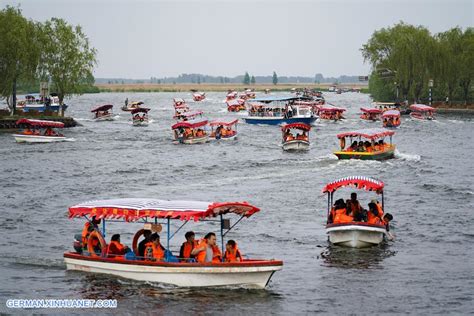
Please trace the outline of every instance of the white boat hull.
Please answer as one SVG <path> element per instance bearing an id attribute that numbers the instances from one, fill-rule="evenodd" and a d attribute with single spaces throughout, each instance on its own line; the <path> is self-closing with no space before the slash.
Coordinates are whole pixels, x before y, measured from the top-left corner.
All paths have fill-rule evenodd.
<path id="1" fill-rule="evenodd" d="M 301 140 L 290 140 L 292 141 L 284 142 L 282 146 L 284 151 L 294 151 L 292 150 L 299 151 L 308 150 L 310 145 L 311 144 L 307 141 Z"/>
<path id="2" fill-rule="evenodd" d="M 28 143 L 43 143 L 60 142 L 65 141 L 68 139 L 66 137 L 56 136 L 48 136 L 34 135 L 30 135 L 14 134 L 14 139 L 15 137 L 16 142 L 21 143 L 25 142 Z"/>
<path id="3" fill-rule="evenodd" d="M 75 259 L 65 257 L 64 259 L 68 270 L 73 270 L 114 275 L 121 277 L 140 281 L 153 282 L 174 285 L 180 287 L 221 287 L 225 286 L 251 288 L 256 288 L 261 289 L 265 288 L 274 272 L 282 269 L 282 265 L 250 266 L 224 266 L 220 267 L 212 266 L 199 266 L 193 267 L 185 266 L 181 267 L 177 264 L 166 266 L 146 265 L 130 264 L 130 262 L 121 263 Z"/>
<path id="4" fill-rule="evenodd" d="M 110 115 L 107 115 L 99 117 L 94 118 L 95 121 L 113 121 L 114 119 L 114 118 L 113 114 L 108 114 Z"/>
<path id="5" fill-rule="evenodd" d="M 222 137 L 219 139 L 214 138 L 216 137 L 209 137 L 211 140 L 216 141 L 216 140 L 218 141 L 223 140 L 221 141 L 237 140 L 237 134 L 234 135 L 229 137 Z"/>
<path id="6" fill-rule="evenodd" d="M 336 245 L 354 248 L 363 248 L 372 246 L 380 244 L 383 240 L 384 236 L 386 233 L 386 229 L 379 226 L 345 225 L 340 226 L 335 226 L 327 227 L 326 231 L 329 236 L 329 240 L 331 243 Z"/>
<path id="7" fill-rule="evenodd" d="M 205 143 L 209 141 L 209 137 L 207 134 L 206 136 L 197 138 L 197 137 L 192 138 L 188 138 L 184 139 L 181 141 L 175 139 L 175 143 L 192 144 L 194 144 Z"/>

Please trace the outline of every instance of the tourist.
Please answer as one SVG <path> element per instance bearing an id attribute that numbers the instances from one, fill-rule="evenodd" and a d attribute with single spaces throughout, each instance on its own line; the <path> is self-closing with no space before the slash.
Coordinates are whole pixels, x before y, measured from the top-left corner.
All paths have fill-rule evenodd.
<path id="1" fill-rule="evenodd" d="M 366 210 L 363 209 L 357 199 L 357 193 L 353 192 L 352 194 L 351 192 L 351 199 L 346 201 L 347 213 L 351 216 L 353 217 L 354 221 L 365 221 L 367 216 L 366 214 Z"/>
<path id="2" fill-rule="evenodd" d="M 237 247 L 237 243 L 233 240 L 229 240 L 226 245 L 226 250 L 224 256 L 224 262 L 239 262 L 243 261 L 242 255 Z"/>
<path id="3" fill-rule="evenodd" d="M 221 252 L 217 246 L 216 241 L 216 236 L 214 233 L 210 232 L 201 240 L 196 248 L 192 250 L 191 255 L 195 256 L 198 262 L 202 263 L 211 262 L 221 262 L 222 255 Z"/>
<path id="4" fill-rule="evenodd" d="M 153 233 L 150 237 L 150 241 L 146 244 L 145 253 L 144 252 L 146 261 L 147 260 L 154 261 L 162 261 L 164 260 L 165 252 L 163 247 L 160 243 L 160 237 L 157 233 Z"/>
<path id="5" fill-rule="evenodd" d="M 120 243 L 120 234 L 115 234 L 111 237 L 111 241 L 107 247 L 106 254 L 106 256 L 109 257 L 113 258 L 117 256 L 123 256 L 128 251 L 128 247 Z"/>
<path id="6" fill-rule="evenodd" d="M 335 224 L 351 222 L 354 220 L 353 217 L 347 214 L 346 204 L 344 203 L 343 199 L 340 199 L 335 203 L 334 208 L 333 223 Z"/>
<path id="7" fill-rule="evenodd" d="M 145 251 L 147 243 L 150 242 L 150 237 L 152 233 L 150 230 L 144 230 L 143 233 L 144 239 L 139 243 L 138 248 L 138 253 L 137 255 L 142 258 L 145 256 Z"/>
<path id="8" fill-rule="evenodd" d="M 93 230 L 98 230 L 98 226 L 102 220 L 98 219 L 98 221 L 94 215 L 91 220 L 86 222 L 83 228 L 81 238 L 82 236 L 82 247 L 87 250 L 87 244 L 89 236 Z M 96 240 L 95 239 L 93 246 L 95 247 L 98 245 L 98 241 Z"/>
<path id="9" fill-rule="evenodd" d="M 189 261 L 189 260 L 194 258 L 195 257 L 191 254 L 192 250 L 198 246 L 198 242 L 195 239 L 195 233 L 192 231 L 187 231 L 185 235 L 186 240 L 182 245 L 180 249 L 180 253 L 179 258 L 180 256 L 181 261 Z"/>

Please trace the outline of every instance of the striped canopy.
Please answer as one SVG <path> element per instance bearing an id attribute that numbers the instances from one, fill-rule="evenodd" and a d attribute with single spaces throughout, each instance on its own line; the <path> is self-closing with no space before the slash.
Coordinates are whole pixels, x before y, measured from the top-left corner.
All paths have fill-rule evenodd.
<path id="1" fill-rule="evenodd" d="M 433 111 L 436 109 L 432 107 L 427 105 L 421 104 L 412 104 L 411 106 L 410 104 L 410 109 L 414 111 L 419 111 L 424 112 L 429 111 Z"/>
<path id="2" fill-rule="evenodd" d="M 360 176 L 351 176 L 353 177 L 348 177 L 337 180 L 327 184 L 323 189 L 323 193 L 331 193 L 342 187 L 350 186 L 358 189 L 370 191 L 375 191 L 378 193 L 382 193 L 385 184 L 381 181 L 366 177 Z"/>
<path id="3" fill-rule="evenodd" d="M 397 110 L 387 110 L 389 111 L 385 111 L 382 116 L 382 117 L 386 118 L 384 117 L 400 117 L 400 112 Z"/>
<path id="4" fill-rule="evenodd" d="M 52 121 L 41 120 L 33 119 L 28 119 L 24 118 L 16 121 L 16 125 L 25 124 L 37 127 L 51 127 L 60 128 L 64 127 L 64 123 L 60 122 Z"/>
<path id="5" fill-rule="evenodd" d="M 167 218 L 185 220 L 190 220 L 192 219 L 196 221 L 217 216 L 222 214 L 233 213 L 248 217 L 261 210 L 260 209 L 246 202 L 210 202 L 188 201 L 171 201 L 155 199 L 137 198 L 124 198 L 122 199 L 100 200 L 90 201 L 73 206 L 69 208 L 69 218 L 88 216 L 94 216 L 98 219 L 123 219 L 127 221 L 134 221 L 143 218 Z"/>
<path id="6" fill-rule="evenodd" d="M 387 136 L 390 136 L 396 134 L 394 133 L 396 132 L 385 129 L 379 128 L 375 128 L 371 129 L 364 129 L 360 130 L 341 133 L 337 135 L 338 138 L 351 137 L 360 137 L 358 136 L 372 140 L 380 138 Z"/>
<path id="7" fill-rule="evenodd" d="M 374 108 L 365 108 L 363 107 L 359 109 L 362 110 L 360 111 L 367 113 L 380 114 L 382 111 L 380 109 Z"/>

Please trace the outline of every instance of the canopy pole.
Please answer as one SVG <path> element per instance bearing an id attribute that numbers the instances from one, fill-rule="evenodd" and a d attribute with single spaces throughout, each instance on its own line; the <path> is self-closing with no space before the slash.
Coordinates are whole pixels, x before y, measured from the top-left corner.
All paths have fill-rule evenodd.
<path id="1" fill-rule="evenodd" d="M 186 225 L 188 221 L 185 221 L 170 237 L 171 240 L 176 234 L 177 233 L 181 230 L 181 228 L 185 226 Z"/>
<path id="2" fill-rule="evenodd" d="M 224 229 L 223 218 L 222 214 L 220 214 L 221 230 L 221 251 L 222 259 L 223 261 L 224 251 L 224 236 L 223 231 Z"/>
<path id="3" fill-rule="evenodd" d="M 170 218 L 168 218 L 167 221 L 167 247 L 168 253 L 169 255 L 170 250 L 169 249 L 170 233 Z M 166 258 L 166 261 L 168 261 L 168 254 L 165 258 Z"/>
<path id="4" fill-rule="evenodd" d="M 105 217 L 102 222 L 102 234 L 105 239 L 106 236 L 106 232 Z"/>

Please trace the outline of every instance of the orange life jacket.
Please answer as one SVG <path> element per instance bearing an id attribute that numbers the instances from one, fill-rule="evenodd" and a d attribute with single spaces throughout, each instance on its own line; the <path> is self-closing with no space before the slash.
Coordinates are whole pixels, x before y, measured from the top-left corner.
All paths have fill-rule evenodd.
<path id="1" fill-rule="evenodd" d="M 377 215 L 374 215 L 371 211 L 367 212 L 367 222 L 370 224 L 384 225 L 384 221 L 382 220 L 383 214 L 384 213 L 380 204 L 381 203 L 376 203 L 377 213 Z"/>
<path id="2" fill-rule="evenodd" d="M 25 135 L 33 135 L 33 131 L 29 129 L 26 130 L 22 133 Z"/>
<path id="3" fill-rule="evenodd" d="M 93 230 L 93 227 L 91 227 L 91 222 L 86 222 L 83 229 L 82 234 L 82 242 L 83 248 L 86 248 L 87 246 L 87 242 L 90 234 Z M 96 239 L 94 239 L 93 241 L 93 245 L 95 248 L 98 244 L 100 242 Z"/>
<path id="4" fill-rule="evenodd" d="M 164 252 L 160 245 L 156 246 L 153 242 L 149 241 L 145 246 L 145 250 L 144 255 L 146 260 L 162 260 L 164 257 Z"/>
<path id="5" fill-rule="evenodd" d="M 125 253 L 125 246 L 120 243 L 121 242 L 115 241 L 111 241 L 107 247 L 106 254 L 107 256 L 111 257 L 115 257 L 115 255 L 124 255 Z"/>
<path id="6" fill-rule="evenodd" d="M 195 241 L 191 244 L 187 241 L 182 244 L 182 255 L 181 253 L 182 259 L 186 259 L 194 257 L 191 254 L 192 250 L 199 245 L 197 241 Z"/>
<path id="7" fill-rule="evenodd" d="M 206 255 L 208 245 L 206 239 L 202 239 L 199 243 L 198 247 L 200 248 L 204 246 L 205 246 L 205 250 L 198 253 L 197 257 L 196 255 L 196 260 L 201 263 L 205 263 Z M 213 257 L 212 262 L 221 262 L 222 255 L 221 252 L 217 246 L 218 245 L 214 245 L 213 247 L 212 245 Z"/>
<path id="8" fill-rule="evenodd" d="M 335 210 L 335 215 L 333 223 L 337 224 L 338 223 L 344 223 L 351 222 L 353 221 L 353 217 L 348 215 L 346 215 L 346 208 L 342 209 Z"/>
<path id="9" fill-rule="evenodd" d="M 354 202 L 352 200 L 348 200 L 346 203 L 347 207 L 348 205 L 349 214 L 352 216 L 354 216 L 354 214 L 360 213 L 362 209 L 359 202 L 358 201 Z"/>
<path id="10" fill-rule="evenodd" d="M 224 259 L 225 257 L 225 262 L 238 262 L 236 258 L 240 258 L 240 261 L 242 261 L 242 257 L 241 254 L 239 250 L 236 245 L 235 249 L 231 250 L 232 251 L 226 250 L 225 252 Z"/>

